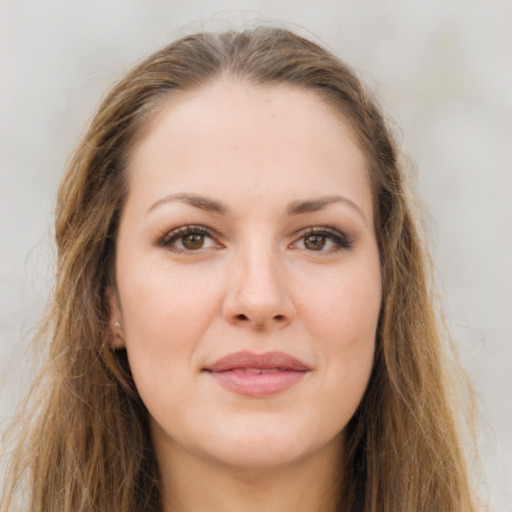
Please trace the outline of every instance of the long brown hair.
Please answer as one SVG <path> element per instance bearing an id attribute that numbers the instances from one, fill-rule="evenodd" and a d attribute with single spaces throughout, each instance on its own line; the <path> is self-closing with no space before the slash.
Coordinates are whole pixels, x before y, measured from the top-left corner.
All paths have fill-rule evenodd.
<path id="1" fill-rule="evenodd" d="M 71 161 L 58 193 L 56 216 L 57 269 L 55 290 L 37 339 L 49 341 L 48 356 L 23 415 L 17 423 L 19 445 L 11 462 L 1 510 L 12 508 L 17 487 L 29 497 L 30 510 L 43 512 L 116 511 L 157 511 L 160 506 L 159 474 L 147 428 L 147 412 L 134 386 L 124 351 L 111 351 L 107 291 L 114 283 L 114 259 L 118 222 L 129 183 L 126 171 L 130 150 L 151 117 L 173 93 L 199 88 L 224 74 L 257 85 L 287 84 L 314 91 L 350 123 L 366 159 L 375 201 L 375 229 L 380 252 L 383 281 L 383 299 L 377 334 L 374 368 L 363 401 L 346 428 L 345 460 L 340 472 L 341 484 L 340 509 L 346 512 L 470 512 L 476 510 L 462 446 L 457 382 L 464 378 L 457 366 L 447 367 L 454 355 L 442 337 L 432 298 L 427 259 L 411 211 L 396 143 L 376 102 L 344 63 L 316 44 L 286 30 L 262 27 L 247 32 L 201 33 L 184 37 L 150 56 L 119 82 L 105 98 Z"/>

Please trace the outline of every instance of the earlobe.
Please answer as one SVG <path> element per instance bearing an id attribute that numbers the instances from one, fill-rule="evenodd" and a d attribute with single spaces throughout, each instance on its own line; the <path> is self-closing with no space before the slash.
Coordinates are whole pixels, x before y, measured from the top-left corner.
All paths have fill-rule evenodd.
<path id="1" fill-rule="evenodd" d="M 107 290 L 107 296 L 109 303 L 110 310 L 109 327 L 111 334 L 110 341 L 110 345 L 113 350 L 125 348 L 124 329 L 123 330 L 122 314 L 117 293 L 109 287 Z"/>

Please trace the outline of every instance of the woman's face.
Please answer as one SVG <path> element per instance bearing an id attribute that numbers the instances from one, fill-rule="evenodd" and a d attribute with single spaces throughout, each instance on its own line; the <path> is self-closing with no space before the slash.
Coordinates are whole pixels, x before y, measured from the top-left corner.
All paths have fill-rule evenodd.
<path id="1" fill-rule="evenodd" d="M 115 346 L 125 346 L 136 387 L 148 410 L 156 454 L 194 458 L 241 467 L 278 466 L 340 449 L 344 428 L 356 410 L 367 385 L 372 366 L 381 295 L 379 256 L 373 225 L 372 198 L 363 156 L 348 126 L 312 92 L 287 86 L 259 87 L 224 78 L 197 91 L 176 96 L 164 106 L 133 150 L 128 171 L 131 178 L 128 197 L 121 217 L 116 260 L 117 294 L 112 297 L 112 322 L 122 323 Z"/>

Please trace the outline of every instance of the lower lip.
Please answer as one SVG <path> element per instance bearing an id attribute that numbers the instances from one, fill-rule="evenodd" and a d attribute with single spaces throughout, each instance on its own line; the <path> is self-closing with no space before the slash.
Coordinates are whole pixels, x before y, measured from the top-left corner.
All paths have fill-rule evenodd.
<path id="1" fill-rule="evenodd" d="M 238 394 L 253 397 L 262 397 L 274 395 L 284 392 L 302 380 L 308 372 L 302 371 L 280 371 L 272 373 L 247 373 L 236 371 L 224 371 L 222 372 L 210 372 L 214 379 L 223 387 L 228 390 Z"/>

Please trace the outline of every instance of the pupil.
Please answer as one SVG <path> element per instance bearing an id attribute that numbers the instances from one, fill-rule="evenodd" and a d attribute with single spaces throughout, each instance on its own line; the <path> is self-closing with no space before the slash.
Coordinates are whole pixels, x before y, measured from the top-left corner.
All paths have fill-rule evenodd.
<path id="1" fill-rule="evenodd" d="M 199 249 L 202 247 L 204 240 L 204 236 L 200 234 L 191 234 L 184 237 L 183 238 L 183 246 L 188 249 Z"/>
<path id="2" fill-rule="evenodd" d="M 325 236 L 321 235 L 310 235 L 312 236 L 308 236 L 305 240 L 305 245 L 308 249 L 313 250 L 320 250 L 324 248 L 326 241 L 326 240 Z"/>

